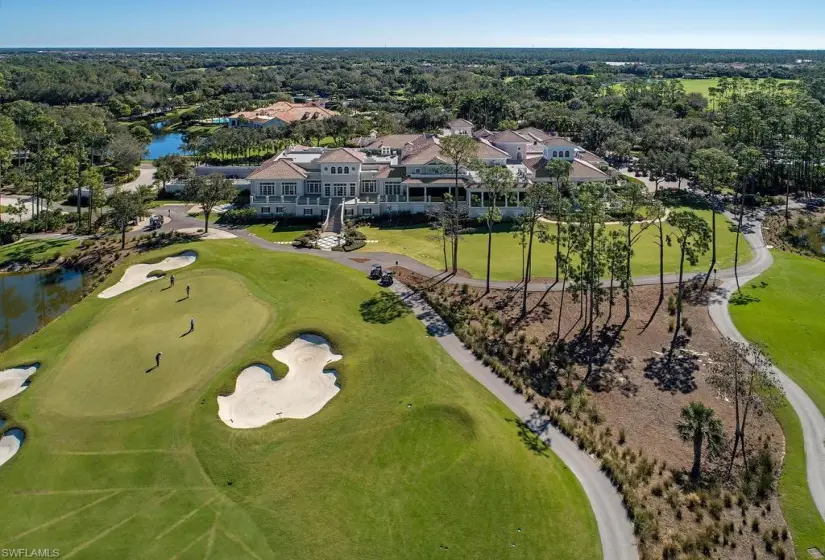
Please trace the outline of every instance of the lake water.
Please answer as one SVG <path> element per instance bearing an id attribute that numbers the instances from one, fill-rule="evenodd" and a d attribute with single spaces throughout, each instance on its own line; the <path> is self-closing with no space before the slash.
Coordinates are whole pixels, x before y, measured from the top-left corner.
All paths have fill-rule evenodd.
<path id="1" fill-rule="evenodd" d="M 150 160 L 155 160 L 161 157 L 176 154 L 183 154 L 184 135 L 181 133 L 170 133 L 155 136 L 149 145 L 147 151 L 147 158 Z"/>
<path id="2" fill-rule="evenodd" d="M 35 271 L 19 274 L 0 274 L 0 352 L 10 347 L 56 318 L 81 299 L 83 288 L 83 274 L 77 271 L 56 269 L 47 271 Z"/>

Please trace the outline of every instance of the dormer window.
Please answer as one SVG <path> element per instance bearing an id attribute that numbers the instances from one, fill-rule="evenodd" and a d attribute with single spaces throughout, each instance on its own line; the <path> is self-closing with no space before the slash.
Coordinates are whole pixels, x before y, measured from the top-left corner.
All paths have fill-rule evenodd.
<path id="1" fill-rule="evenodd" d="M 338 174 L 343 174 L 343 170 L 341 169 L 344 169 L 340 166 L 336 169 L 338 169 Z"/>
<path id="2" fill-rule="evenodd" d="M 336 168 L 334 167 L 331 168 L 331 173 L 334 174 L 336 174 Z"/>
<path id="3" fill-rule="evenodd" d="M 554 158 L 558 157 L 558 153 L 555 149 L 552 153 L 552 157 Z"/>
<path id="4" fill-rule="evenodd" d="M 345 174 L 349 174 L 349 167 L 347 166 L 348 167 L 344 167 L 344 172 Z"/>
<path id="5" fill-rule="evenodd" d="M 568 150 L 565 151 L 565 156 L 566 158 L 570 158 L 570 151 Z"/>

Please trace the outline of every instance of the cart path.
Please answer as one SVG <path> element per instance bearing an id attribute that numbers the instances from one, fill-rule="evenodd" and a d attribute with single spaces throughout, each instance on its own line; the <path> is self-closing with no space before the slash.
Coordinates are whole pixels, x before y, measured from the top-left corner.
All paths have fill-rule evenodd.
<path id="1" fill-rule="evenodd" d="M 800 420 L 802 426 L 806 461 L 806 471 L 809 490 L 821 517 L 825 520 L 825 442 L 825 417 L 812 400 L 794 381 L 778 368 L 774 366 L 774 372 L 787 398 Z M 736 283 L 734 279 L 726 279 L 718 291 L 716 297 L 711 298 L 709 309 L 710 316 L 722 335 L 739 342 L 746 343 L 746 339 L 737 329 L 730 315 L 728 306 L 730 298 L 736 291 Z M 740 285 L 744 286 L 773 265 L 773 258 L 763 239 L 761 225 L 762 215 L 749 219 L 748 232 L 744 236 L 752 248 L 756 257 L 753 262 L 759 264 L 744 275 L 740 273 Z"/>
<path id="2" fill-rule="evenodd" d="M 390 286 L 412 309 L 416 316 L 425 326 L 429 334 L 435 337 L 446 352 L 470 375 L 485 387 L 523 421 L 561 460 L 577 478 L 589 500 L 597 522 L 604 560 L 638 560 L 638 555 L 634 540 L 633 526 L 627 515 L 620 495 L 601 470 L 598 463 L 552 425 L 547 417 L 539 413 L 537 409 L 473 355 L 451 330 L 439 315 L 427 304 L 422 295 L 397 282 Z"/>

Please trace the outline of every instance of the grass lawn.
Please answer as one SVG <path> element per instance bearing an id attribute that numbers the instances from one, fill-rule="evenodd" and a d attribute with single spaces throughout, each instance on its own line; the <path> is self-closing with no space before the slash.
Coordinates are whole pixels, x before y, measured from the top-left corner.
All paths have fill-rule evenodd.
<path id="1" fill-rule="evenodd" d="M 9 426 L 23 427 L 28 437 L 19 454 L 0 468 L 0 543 L 15 548 L 58 548 L 64 558 L 282 558 L 299 559 L 390 558 L 598 558 L 601 554 L 595 519 L 576 479 L 549 450 L 531 451 L 513 415 L 451 359 L 411 313 L 392 319 L 369 311 L 381 290 L 357 272 L 311 256 L 267 252 L 240 240 L 187 244 L 200 255 L 195 264 L 175 272 L 180 287 L 169 291 L 161 280 L 109 300 L 91 297 L 0 358 L 0 368 L 37 361 L 42 365 L 27 391 L 0 406 Z M 324 335 L 344 358 L 335 364 L 342 390 L 322 411 L 306 420 L 283 420 L 256 430 L 233 430 L 217 419 L 217 395 L 233 391 L 235 376 L 249 363 L 266 362 L 282 377 L 287 371 L 270 354 L 306 331 Z M 170 247 L 143 258 L 154 262 L 183 248 Z M 164 353 L 160 369 L 146 373 L 158 349 Z M 191 316 L 197 318 L 196 332 L 181 338 Z M 192 299 L 179 301 L 184 284 L 192 285 Z M 119 280 L 121 268 L 103 286 Z"/>
<path id="2" fill-rule="evenodd" d="M 11 261 L 22 261 L 35 263 L 49 260 L 60 254 L 66 256 L 79 246 L 79 240 L 63 239 L 48 239 L 26 240 L 25 239 L 14 243 L 0 246 L 0 266 Z"/>
<path id="3" fill-rule="evenodd" d="M 393 252 L 408 255 L 438 270 L 444 268 L 443 251 L 438 241 L 428 239 L 432 234 L 427 225 L 413 227 L 395 228 L 362 228 L 368 239 L 377 239 L 378 243 L 367 244 L 361 252 Z M 493 235 L 492 264 L 491 275 L 494 280 L 516 281 L 522 276 L 522 250 L 519 239 L 514 236 L 508 225 L 501 225 Z M 465 235 L 459 245 L 459 267 L 467 271 L 475 278 L 484 278 L 486 274 L 487 237 L 485 230 L 478 228 L 475 233 Z M 654 227 L 647 230 L 634 246 L 633 273 L 636 277 L 658 274 L 659 265 L 658 230 Z M 555 245 L 538 243 L 534 239 L 533 252 L 533 277 L 538 278 L 550 278 L 555 276 Z M 729 224 L 721 214 L 717 218 L 718 250 L 718 269 L 733 267 L 735 233 L 730 231 Z M 679 250 L 674 238 L 672 247 L 665 246 L 665 272 L 678 272 Z M 746 263 L 753 257 L 747 242 L 740 241 L 740 263 Z M 706 270 L 710 259 L 709 251 L 695 267 L 686 267 L 692 271 Z M 697 211 L 710 221 L 710 211 Z M 665 225 L 665 235 L 673 232 L 672 227 Z M 553 224 L 547 224 L 551 232 L 556 228 Z M 623 229 L 621 225 L 609 227 Z"/>
<path id="4" fill-rule="evenodd" d="M 265 240 L 273 242 L 283 242 L 292 241 L 298 237 L 313 229 L 305 224 L 292 226 L 277 224 L 273 230 L 273 224 L 268 223 L 266 224 L 255 224 L 247 226 L 245 229 L 251 233 Z"/>
<path id="5" fill-rule="evenodd" d="M 5 205 L 0 205 L 0 214 L 8 213 L 11 208 L 11 206 Z"/>
<path id="6" fill-rule="evenodd" d="M 719 78 L 707 78 L 705 79 L 680 79 L 687 94 L 694 93 L 699 93 L 708 98 L 710 97 L 709 92 L 710 88 L 719 86 Z M 794 80 L 777 79 L 776 81 L 780 85 L 794 82 Z M 754 83 L 758 80 L 754 79 L 752 80 L 747 80 L 748 83 Z M 760 79 L 757 81 L 764 81 L 764 79 Z"/>
<path id="7" fill-rule="evenodd" d="M 825 262 L 779 251 L 774 251 L 775 263 L 768 271 L 742 289 L 745 294 L 755 299 L 745 305 L 730 305 L 730 311 L 737 327 L 747 339 L 764 343 L 771 357 L 784 372 L 796 381 L 814 401 L 821 411 L 825 411 L 825 348 L 822 343 L 825 338 L 825 324 L 822 320 L 822 312 L 825 307 Z M 825 551 L 825 526 L 814 505 L 807 486 L 802 432 L 798 417 L 789 406 L 784 406 L 777 414 L 786 436 L 788 451 L 780 487 L 785 512 L 793 534 L 799 558 L 808 547 L 817 546 Z"/>
<path id="8" fill-rule="evenodd" d="M 719 83 L 719 78 L 689 79 L 678 79 L 682 84 L 686 94 L 698 93 L 709 99 L 710 97 L 709 88 L 717 87 Z M 614 93 L 620 93 L 624 91 L 625 83 L 618 83 L 610 86 Z M 778 79 L 777 82 L 780 86 L 795 82 L 795 80 Z M 746 82 L 755 83 L 757 79 L 750 79 Z M 765 80 L 760 78 L 760 81 Z"/>

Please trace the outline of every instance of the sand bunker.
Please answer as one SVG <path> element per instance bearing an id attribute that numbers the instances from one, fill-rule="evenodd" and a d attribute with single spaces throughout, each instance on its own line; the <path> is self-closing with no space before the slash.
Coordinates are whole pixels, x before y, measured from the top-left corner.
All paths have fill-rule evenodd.
<path id="1" fill-rule="evenodd" d="M 176 230 L 176 231 L 183 234 L 191 235 L 203 240 L 210 240 L 231 239 L 236 237 L 235 235 L 224 230 L 216 229 L 210 229 L 208 233 L 204 233 L 203 228 L 184 228 Z"/>
<path id="2" fill-rule="evenodd" d="M 23 366 L 0 371 L 0 403 L 15 396 L 25 390 L 28 386 L 28 378 L 37 371 L 39 365 L 35 364 L 28 366 Z"/>
<path id="3" fill-rule="evenodd" d="M 6 432 L 0 439 L 0 466 L 1 466 L 10 460 L 19 450 L 25 438 L 24 433 L 19 429 L 15 428 Z"/>
<path id="4" fill-rule="evenodd" d="M 166 272 L 178 269 L 193 264 L 197 258 L 197 254 L 191 250 L 178 255 L 165 258 L 159 263 L 139 264 L 130 266 L 125 272 L 123 276 L 119 282 L 103 291 L 98 296 L 99 298 L 108 299 L 116 296 L 160 278 L 148 275 L 149 273 L 157 270 Z"/>
<path id="5" fill-rule="evenodd" d="M 252 366 L 245 369 L 238 376 L 234 393 L 228 396 L 218 396 L 219 418 L 231 428 L 245 429 L 260 427 L 280 418 L 306 418 L 320 411 L 340 390 L 336 383 L 336 373 L 322 369 L 331 362 L 340 360 L 342 356 L 333 354 L 326 339 L 315 335 L 301 335 L 288 346 L 273 352 L 273 356 L 289 368 L 287 375 L 281 380 L 274 380 L 271 369 L 261 365 Z"/>

